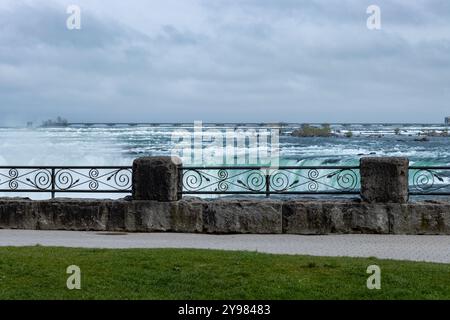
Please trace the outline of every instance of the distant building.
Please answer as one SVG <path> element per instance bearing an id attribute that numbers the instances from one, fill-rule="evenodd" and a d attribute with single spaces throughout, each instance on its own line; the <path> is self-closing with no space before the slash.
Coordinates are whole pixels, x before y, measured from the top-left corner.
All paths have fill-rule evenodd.
<path id="1" fill-rule="evenodd" d="M 65 119 L 60 117 L 56 117 L 58 118 L 55 120 L 50 119 L 43 122 L 41 127 L 67 127 L 68 125 L 68 121 Z"/>
<path id="2" fill-rule="evenodd" d="M 445 123 L 446 125 L 450 125 L 450 117 L 446 117 L 445 119 Z"/>

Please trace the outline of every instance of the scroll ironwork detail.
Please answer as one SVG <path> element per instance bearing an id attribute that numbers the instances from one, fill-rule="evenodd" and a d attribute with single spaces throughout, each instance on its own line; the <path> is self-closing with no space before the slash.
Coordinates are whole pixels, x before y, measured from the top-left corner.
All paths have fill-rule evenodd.
<path id="1" fill-rule="evenodd" d="M 183 169 L 183 194 L 190 194 L 299 194 L 324 193 L 351 194 L 359 192 L 359 167 L 330 167 L 322 168 L 286 167 L 274 168 L 247 167 L 235 168 L 231 167 L 227 168 L 216 168 L 188 167 Z"/>
<path id="2" fill-rule="evenodd" d="M 132 167 L 0 167 L 0 192 L 51 192 L 52 194 L 60 192 L 68 192 L 87 193 L 91 192 L 114 193 L 130 193 L 132 185 Z"/>
<path id="3" fill-rule="evenodd" d="M 450 167 L 411 167 L 409 171 L 410 182 L 409 185 L 409 190 L 410 194 L 415 195 L 450 195 Z"/>

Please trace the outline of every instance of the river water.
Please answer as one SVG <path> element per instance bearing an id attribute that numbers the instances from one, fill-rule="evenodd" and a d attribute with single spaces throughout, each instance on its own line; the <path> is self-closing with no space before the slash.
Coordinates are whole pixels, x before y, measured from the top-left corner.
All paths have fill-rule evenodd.
<path id="1" fill-rule="evenodd" d="M 172 140 L 173 135 L 180 131 L 191 131 L 193 126 L 166 125 L 157 127 L 153 126 L 126 126 L 110 127 L 106 126 L 26 129 L 27 128 L 0 128 L 0 166 L 34 165 L 75 166 L 131 165 L 133 159 L 140 156 L 170 155 L 174 147 Z M 332 125 L 332 131 L 341 136 L 324 138 L 303 138 L 293 137 L 289 134 L 299 125 L 291 125 L 284 128 L 280 137 L 280 163 L 284 165 L 356 165 L 362 155 L 393 156 L 407 156 L 415 165 L 450 165 L 450 137 L 429 137 L 427 141 L 416 141 L 422 139 L 418 135 L 424 132 L 434 130 L 438 133 L 446 129 L 443 125 L 413 124 L 347 124 L 343 125 Z M 234 129 L 234 126 L 220 126 L 218 130 Z M 349 130 L 353 135 L 350 139 L 344 136 Z M 400 134 L 395 134 L 396 128 L 400 129 Z M 206 166 L 214 163 L 201 163 Z"/>

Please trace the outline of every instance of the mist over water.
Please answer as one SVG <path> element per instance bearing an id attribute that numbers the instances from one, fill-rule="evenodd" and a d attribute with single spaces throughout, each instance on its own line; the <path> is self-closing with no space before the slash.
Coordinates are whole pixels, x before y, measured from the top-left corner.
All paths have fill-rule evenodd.
<path id="1" fill-rule="evenodd" d="M 174 145 L 171 140 L 172 134 L 182 130 L 193 131 L 193 126 L 172 125 L 160 127 L 147 126 L 121 127 L 79 127 L 26 129 L 22 128 L 0 128 L 0 166 L 17 166 L 21 165 L 38 166 L 83 166 L 130 165 L 135 157 L 146 156 L 171 155 Z M 346 125 L 332 125 L 332 130 L 342 136 L 324 138 L 320 137 L 304 138 L 293 137 L 289 134 L 298 126 L 285 127 L 280 137 L 280 165 L 357 165 L 360 157 L 367 155 L 380 156 L 406 156 L 416 165 L 450 165 L 450 137 L 428 137 L 428 141 L 415 141 L 421 138 L 418 134 L 431 130 L 440 132 L 446 128 L 441 125 L 408 125 L 348 124 Z M 353 132 L 353 137 L 349 138 L 343 136 L 348 130 Z M 235 127 L 222 126 L 214 129 L 224 130 Z M 400 135 L 395 134 L 395 128 L 400 128 Z M 203 165 L 214 165 L 214 163 L 203 163 Z"/>

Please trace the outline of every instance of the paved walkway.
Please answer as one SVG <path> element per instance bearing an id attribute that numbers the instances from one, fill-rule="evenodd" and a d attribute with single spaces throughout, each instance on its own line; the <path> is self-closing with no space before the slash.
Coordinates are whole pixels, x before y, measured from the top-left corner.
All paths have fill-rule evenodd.
<path id="1" fill-rule="evenodd" d="M 278 235 L 215 235 L 193 234 L 157 233 L 144 233 L 136 234 L 89 232 L 45 231 L 0 230 L 0 246 L 30 246 L 34 245 L 95 248 L 190 248 L 236 250 L 244 250 L 280 254 L 296 254 L 320 256 L 376 257 L 390 259 L 436 262 L 450 263 L 450 236 L 410 236 L 388 235 L 340 235 L 318 236 Z"/>

